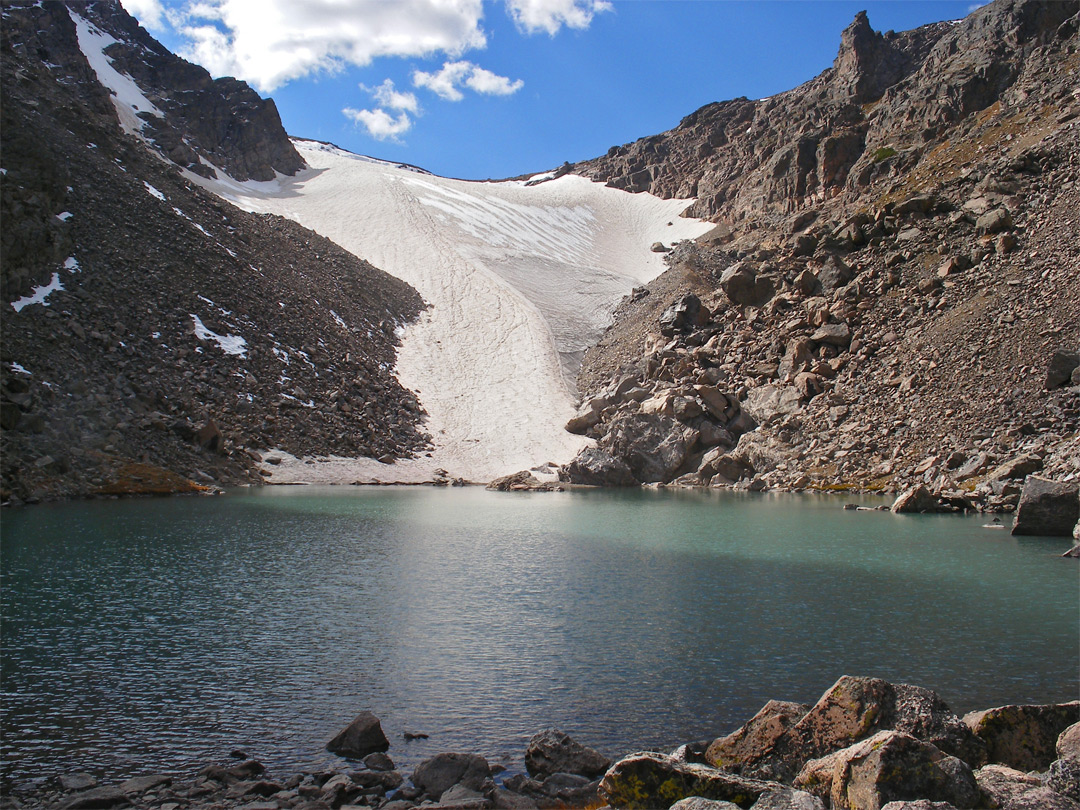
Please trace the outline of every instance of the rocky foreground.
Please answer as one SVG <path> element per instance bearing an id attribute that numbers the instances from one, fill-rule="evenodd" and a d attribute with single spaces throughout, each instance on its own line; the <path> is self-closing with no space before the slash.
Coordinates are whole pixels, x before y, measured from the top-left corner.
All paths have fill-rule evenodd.
<path id="1" fill-rule="evenodd" d="M 738 730 L 715 740 L 683 745 L 671 754 L 638 751 L 614 763 L 554 728 L 533 736 L 524 755 L 527 773 L 508 776 L 476 754 L 443 753 L 424 761 L 407 777 L 396 769 L 378 719 L 365 711 L 326 747 L 352 762 L 347 770 L 276 777 L 255 760 L 206 767 L 192 778 L 158 774 L 102 786 L 89 774 L 70 774 L 48 784 L 7 791 L 0 806 L 7 810 L 43 807 L 71 810 L 133 806 L 166 810 L 211 808 L 339 810 L 343 808 L 462 810 L 611 807 L 620 810 L 887 810 L 1080 810 L 1080 703 L 1007 706 L 956 716 L 939 696 L 928 689 L 871 678 L 844 676 L 812 706 L 773 700 Z"/>

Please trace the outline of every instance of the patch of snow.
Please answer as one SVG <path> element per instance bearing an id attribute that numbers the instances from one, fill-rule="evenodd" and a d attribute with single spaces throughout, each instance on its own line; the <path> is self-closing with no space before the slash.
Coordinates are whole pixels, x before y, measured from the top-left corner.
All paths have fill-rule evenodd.
<path id="1" fill-rule="evenodd" d="M 0 168 L 0 176 L 6 176 L 7 172 L 9 171 L 5 168 Z"/>
<path id="2" fill-rule="evenodd" d="M 98 29 L 76 11 L 69 7 L 68 12 L 75 25 L 80 48 L 101 84 L 112 93 L 110 97 L 116 110 L 121 127 L 125 132 L 141 137 L 144 122 L 138 115 L 141 111 L 159 118 L 164 118 L 163 113 L 148 99 L 135 81 L 129 75 L 119 72 L 103 50 L 119 41 Z"/>
<path id="3" fill-rule="evenodd" d="M 565 463 L 591 441 L 565 432 L 564 425 L 577 408 L 573 382 L 584 350 L 600 337 L 621 297 L 664 271 L 663 257 L 649 250 L 655 241 L 667 244 L 705 234 L 713 225 L 679 216 L 690 201 L 626 193 L 571 174 L 530 187 L 518 182 L 474 183 L 403 171 L 395 165 L 351 155 L 329 145 L 294 141 L 310 168 L 291 178 L 278 178 L 278 191 L 238 191 L 236 184 L 202 180 L 201 184 L 251 212 L 277 214 L 293 219 L 415 287 L 431 306 L 403 331 L 396 369 L 401 383 L 418 394 L 429 416 L 425 426 L 435 445 L 432 455 L 385 465 L 365 459 L 320 459 L 317 464 L 285 464 L 269 469 L 271 482 L 331 480 L 341 483 L 354 481 L 405 482 L 432 480 L 438 467 L 466 480 L 484 481 L 546 462 Z"/>
<path id="4" fill-rule="evenodd" d="M 24 374 L 28 376 L 32 376 L 32 373 L 25 368 L 20 364 L 16 362 L 10 362 L 9 365 L 12 370 L 16 372 Z"/>
<path id="5" fill-rule="evenodd" d="M 243 337 L 236 335 L 220 335 L 207 328 L 196 314 L 190 314 L 194 324 L 196 337 L 201 340 L 213 340 L 224 353 L 246 358 L 246 342 Z"/>
<path id="6" fill-rule="evenodd" d="M 56 215 L 56 218 L 62 222 L 65 222 L 74 215 L 70 212 L 65 211 Z"/>
<path id="7" fill-rule="evenodd" d="M 66 259 L 63 265 L 64 269 L 65 269 L 72 273 L 78 272 L 81 269 L 75 257 L 71 256 Z"/>
<path id="8" fill-rule="evenodd" d="M 161 201 L 166 201 L 166 196 L 147 181 L 143 181 L 144 186 L 150 195 Z"/>
<path id="9" fill-rule="evenodd" d="M 332 309 L 328 310 L 334 319 L 343 329 L 348 330 L 348 327 L 345 321 Z"/>
<path id="10" fill-rule="evenodd" d="M 45 307 L 49 305 L 47 298 L 52 292 L 64 289 L 60 279 L 59 273 L 54 272 L 49 284 L 42 286 L 35 287 L 30 294 L 11 303 L 16 312 L 21 312 L 22 309 L 31 304 L 40 304 Z"/>

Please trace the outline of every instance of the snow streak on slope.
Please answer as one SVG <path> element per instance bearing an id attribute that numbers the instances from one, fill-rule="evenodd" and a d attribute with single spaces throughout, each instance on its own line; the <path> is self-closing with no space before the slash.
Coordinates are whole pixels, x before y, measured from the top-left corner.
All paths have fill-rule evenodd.
<path id="1" fill-rule="evenodd" d="M 270 469 L 276 481 L 424 481 L 439 467 L 453 476 L 480 482 L 546 462 L 567 463 L 588 441 L 562 429 L 575 407 L 572 379 L 585 348 L 597 340 L 621 296 L 663 271 L 662 257 L 649 251 L 651 243 L 691 238 L 712 228 L 710 224 L 678 217 L 688 203 L 625 193 L 571 175 L 530 187 L 521 182 L 475 183 L 425 175 L 302 140 L 296 144 L 311 169 L 271 185 L 206 184 L 248 210 L 280 214 L 314 230 L 415 287 L 432 307 L 405 331 L 397 369 L 401 383 L 417 392 L 430 417 L 428 425 L 436 446 L 431 456 L 386 466 L 370 460 L 327 460 L 316 464 L 286 463 Z"/>

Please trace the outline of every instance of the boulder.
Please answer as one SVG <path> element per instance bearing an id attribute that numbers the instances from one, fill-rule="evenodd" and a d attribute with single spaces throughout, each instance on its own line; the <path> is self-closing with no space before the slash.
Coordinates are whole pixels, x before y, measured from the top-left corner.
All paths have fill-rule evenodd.
<path id="1" fill-rule="evenodd" d="M 974 807 L 979 800 L 979 789 L 969 766 L 957 758 L 945 754 L 933 745 L 899 731 L 885 730 L 834 755 L 830 794 L 832 810 L 878 810 L 891 801 L 925 799 L 948 802 L 958 809 Z"/>
<path id="2" fill-rule="evenodd" d="M 816 276 L 824 293 L 831 293 L 849 283 L 855 275 L 852 269 L 843 261 L 836 256 L 830 255 L 826 259 L 822 267 L 817 271 Z"/>
<path id="3" fill-rule="evenodd" d="M 385 736 L 378 718 L 370 712 L 364 710 L 350 724 L 330 741 L 326 747 L 328 751 L 343 757 L 361 759 L 371 753 L 388 751 L 389 742 Z"/>
<path id="4" fill-rule="evenodd" d="M 1044 770 L 1057 758 L 1056 745 L 1060 735 L 1071 725 L 1080 720 L 1080 701 L 1070 703 L 1042 705 L 1011 705 L 965 714 L 963 721 L 986 745 L 989 762 L 1003 764 L 1023 771 Z"/>
<path id="5" fill-rule="evenodd" d="M 109 785 L 89 789 L 78 792 L 62 801 L 57 806 L 57 810 L 98 810 L 128 804 L 129 801 L 124 791 L 117 785 Z"/>
<path id="6" fill-rule="evenodd" d="M 939 499 L 930 492 L 928 488 L 922 485 L 918 485 L 907 490 L 897 497 L 889 510 L 895 514 L 937 512 L 942 510 Z"/>
<path id="7" fill-rule="evenodd" d="M 793 384 L 801 399 L 807 401 L 820 394 L 824 391 L 824 383 L 821 377 L 817 374 L 805 371 L 797 374 L 793 380 Z"/>
<path id="8" fill-rule="evenodd" d="M 988 474 L 987 479 L 992 480 L 1004 480 L 1022 478 L 1043 469 L 1043 460 L 1037 456 L 1025 454 L 1010 460 L 1000 465 Z"/>
<path id="9" fill-rule="evenodd" d="M 1051 763 L 1045 778 L 1045 785 L 1055 792 L 1080 803 L 1080 760 L 1074 759 L 1059 759 Z"/>
<path id="10" fill-rule="evenodd" d="M 805 716 L 810 707 L 804 704 L 771 700 L 741 727 L 727 736 L 716 739 L 708 748 L 705 754 L 706 762 L 711 766 L 737 772 L 741 763 L 757 758 L 764 754 L 777 738 Z"/>
<path id="11" fill-rule="evenodd" d="M 1080 365 L 1080 353 L 1074 351 L 1060 350 L 1054 353 L 1048 367 L 1044 386 L 1046 390 L 1051 390 L 1071 384 L 1073 373 Z"/>
<path id="12" fill-rule="evenodd" d="M 413 772 L 411 782 L 426 795 L 438 801 L 447 790 L 457 785 L 473 791 L 489 792 L 492 786 L 490 780 L 492 775 L 488 762 L 481 756 L 473 754 L 449 753 L 442 753 L 420 763 Z"/>
<path id="13" fill-rule="evenodd" d="M 821 799 L 808 792 L 787 788 L 783 788 L 762 794 L 751 810 L 824 810 L 824 804 Z"/>
<path id="14" fill-rule="evenodd" d="M 800 412 L 802 407 L 798 390 L 791 386 L 780 386 L 772 384 L 766 384 L 750 390 L 746 400 L 742 405 L 743 411 L 749 414 L 757 424 L 763 424 L 779 415 L 788 415 Z"/>
<path id="15" fill-rule="evenodd" d="M 661 334 L 669 337 L 678 332 L 688 332 L 709 322 L 710 315 L 709 311 L 703 307 L 699 298 L 692 293 L 684 296 L 678 301 L 669 306 L 660 316 L 659 323 Z"/>
<path id="16" fill-rule="evenodd" d="M 525 752 L 525 766 L 530 775 L 541 778 L 559 773 L 577 775 L 590 778 L 601 776 L 612 762 L 598 752 L 579 743 L 566 734 L 553 728 L 540 731 L 531 738 Z"/>
<path id="17" fill-rule="evenodd" d="M 444 792 L 439 799 L 437 804 L 427 806 L 434 810 L 487 810 L 491 807 L 491 803 L 482 793 L 459 784 L 451 787 Z"/>
<path id="18" fill-rule="evenodd" d="M 974 772 L 980 792 L 982 806 L 1007 810 L 1076 810 L 1076 802 L 1044 785 L 1042 780 L 1034 774 L 1029 774 L 1001 765 L 991 764 Z"/>
<path id="19" fill-rule="evenodd" d="M 977 218 L 975 225 L 976 229 L 979 234 L 994 234 L 1003 231 L 1011 230 L 1013 227 L 1013 220 L 1008 210 L 1003 208 L 998 208 L 989 211 Z"/>
<path id="20" fill-rule="evenodd" d="M 1056 482 L 1032 475 L 1025 480 L 1017 508 L 1012 531 L 1012 535 L 1033 535 L 1071 537 L 1075 526 L 1080 518 L 1080 485 L 1076 482 Z"/>
<path id="21" fill-rule="evenodd" d="M 947 802 L 937 802 L 924 799 L 918 799 L 916 800 L 892 801 L 885 805 L 881 810 L 957 810 L 954 805 Z"/>
<path id="22" fill-rule="evenodd" d="M 738 262 L 723 272 L 720 281 L 720 286 L 731 302 L 740 306 L 761 307 L 771 299 L 775 293 L 775 288 L 771 280 L 764 276 L 759 276 L 751 265 L 747 262 Z"/>
<path id="23" fill-rule="evenodd" d="M 584 485 L 620 487 L 635 486 L 639 483 L 624 461 L 599 448 L 585 448 L 569 463 L 563 466 L 559 472 L 559 481 Z"/>
<path id="24" fill-rule="evenodd" d="M 775 785 L 763 781 L 742 777 L 703 765 L 681 761 L 666 755 L 652 752 L 642 752 L 627 756 L 614 764 L 600 781 L 599 794 L 612 807 L 630 810 L 652 810 L 669 807 L 681 799 L 694 797 L 731 802 L 744 809 L 751 807 L 763 793 L 776 789 Z"/>
<path id="25" fill-rule="evenodd" d="M 745 763 L 741 771 L 745 775 L 789 783 L 807 762 L 846 748 L 882 730 L 900 731 L 932 744 L 945 753 L 959 757 L 974 767 L 985 761 L 985 746 L 935 692 L 920 687 L 904 684 L 895 684 L 876 678 L 843 676 L 818 701 L 803 718 L 778 737 L 773 745 L 763 754 Z"/>
<path id="26" fill-rule="evenodd" d="M 793 281 L 794 288 L 801 294 L 806 297 L 819 295 L 822 291 L 822 286 L 817 276 L 808 269 L 805 269 L 797 275 Z"/>
<path id="27" fill-rule="evenodd" d="M 617 458 L 623 459 L 636 480 L 645 483 L 670 481 L 689 458 L 691 450 L 698 441 L 698 432 L 668 416 L 644 413 L 620 413 L 611 421 L 608 433 L 601 439 L 600 446 Z"/>
<path id="28" fill-rule="evenodd" d="M 791 340 L 785 348 L 784 355 L 779 364 L 778 371 L 779 378 L 783 381 L 802 371 L 809 370 L 816 360 L 813 351 L 813 343 L 808 337 L 799 337 Z"/>
<path id="29" fill-rule="evenodd" d="M 811 341 L 820 344 L 831 345 L 841 349 L 845 349 L 851 344 L 851 330 L 847 323 L 839 323 L 835 324 L 825 324 L 819 327 L 810 337 Z"/>
<path id="30" fill-rule="evenodd" d="M 698 796 L 694 796 L 679 800 L 670 806 L 669 810 L 740 810 L 738 805 L 727 801 L 706 799 Z"/>
<path id="31" fill-rule="evenodd" d="M 1064 730 L 1059 736 L 1055 746 L 1057 755 L 1059 759 L 1071 759 L 1080 762 L 1080 723 L 1074 723 Z"/>
<path id="32" fill-rule="evenodd" d="M 541 481 L 528 471 L 521 471 L 492 480 L 485 489 L 496 491 L 506 492 L 515 491 L 560 491 L 562 488 L 555 484 Z"/>

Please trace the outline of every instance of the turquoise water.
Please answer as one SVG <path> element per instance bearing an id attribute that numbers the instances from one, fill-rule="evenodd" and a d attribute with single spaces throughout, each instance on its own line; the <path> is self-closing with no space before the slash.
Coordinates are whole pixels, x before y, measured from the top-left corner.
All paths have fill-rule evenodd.
<path id="1" fill-rule="evenodd" d="M 988 518 L 843 511 L 835 497 L 675 492 L 492 493 L 477 489 L 343 487 L 240 490 L 222 497 L 71 503 L 8 511 L 2 515 L 2 606 L 3 776 L 14 781 L 85 770 L 105 776 L 192 769 L 241 749 L 281 774 L 337 761 L 322 746 L 361 709 L 381 716 L 399 767 L 447 749 L 478 752 L 518 770 L 527 737 L 552 724 L 610 755 L 718 736 L 735 728 L 770 698 L 813 701 L 842 674 L 870 675 L 933 687 L 959 712 L 1011 703 L 1076 699 L 1080 664 L 1080 566 L 1057 556 L 1068 544 L 1063 539 L 1021 538 L 982 527 Z M 428 733 L 429 740 L 404 742 L 404 731 Z"/>

